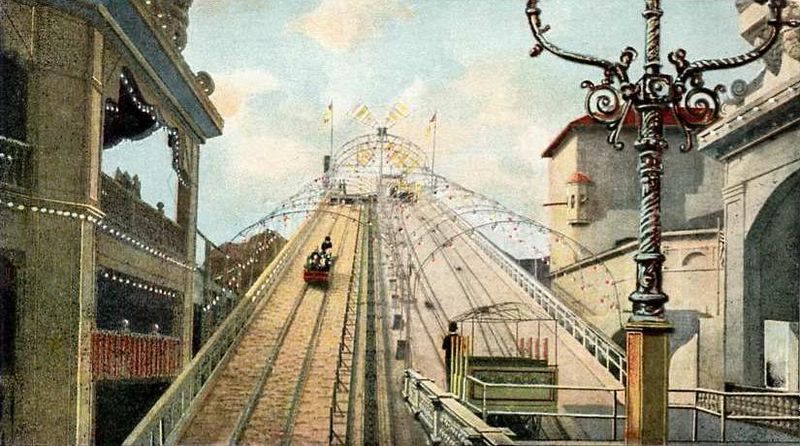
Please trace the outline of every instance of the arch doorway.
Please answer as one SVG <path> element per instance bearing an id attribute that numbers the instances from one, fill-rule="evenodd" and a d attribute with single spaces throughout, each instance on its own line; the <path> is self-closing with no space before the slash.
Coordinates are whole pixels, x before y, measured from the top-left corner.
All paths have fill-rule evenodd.
<path id="1" fill-rule="evenodd" d="M 797 370 L 800 360 L 798 356 L 798 323 L 800 312 L 800 214 L 800 172 L 795 172 L 779 186 L 765 202 L 745 240 L 744 334 L 745 338 L 744 367 L 747 384 L 762 387 L 768 387 L 797 391 L 799 387 Z"/>

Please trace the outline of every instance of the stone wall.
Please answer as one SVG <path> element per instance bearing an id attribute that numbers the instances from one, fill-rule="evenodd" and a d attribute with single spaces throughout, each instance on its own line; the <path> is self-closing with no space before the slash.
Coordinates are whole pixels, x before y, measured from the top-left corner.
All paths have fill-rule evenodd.
<path id="1" fill-rule="evenodd" d="M 723 343 L 721 335 L 724 310 L 722 291 L 722 272 L 719 262 L 719 239 L 717 230 L 665 232 L 662 249 L 666 257 L 664 265 L 664 290 L 669 297 L 666 316 L 675 329 L 670 337 L 670 386 L 686 388 L 702 387 L 722 389 L 723 377 L 721 368 Z M 635 287 L 635 265 L 632 258 L 636 250 L 636 243 L 630 243 L 616 249 L 605 252 L 564 269 L 552 271 L 554 284 L 582 304 L 577 310 L 587 320 L 623 346 L 624 342 L 623 326 L 630 315 L 630 305 L 627 298 Z M 599 279 L 606 276 L 606 271 L 614 278 L 611 284 Z"/>

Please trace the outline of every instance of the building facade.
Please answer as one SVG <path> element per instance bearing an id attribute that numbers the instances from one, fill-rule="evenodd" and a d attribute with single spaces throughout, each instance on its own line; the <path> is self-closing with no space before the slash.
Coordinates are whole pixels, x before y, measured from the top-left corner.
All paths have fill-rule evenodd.
<path id="1" fill-rule="evenodd" d="M 731 386 L 764 387 L 795 391 L 800 390 L 797 373 L 800 362 L 798 351 L 798 324 L 800 309 L 800 262 L 797 255 L 800 244 L 800 139 L 800 29 L 783 30 L 781 42 L 766 56 L 763 71 L 750 82 L 739 81 L 734 84 L 732 101 L 723 108 L 723 118 L 699 136 L 702 152 L 719 160 L 724 166 L 723 192 L 725 228 L 725 354 L 724 369 L 725 379 Z M 738 0 L 742 37 L 751 42 L 761 38 L 766 18 L 762 7 L 750 0 Z M 794 0 L 787 11 L 790 19 L 800 19 L 800 4 Z"/>
<path id="2" fill-rule="evenodd" d="M 631 112 L 624 121 L 620 139 L 626 144 L 623 150 L 617 151 L 607 143 L 608 130 L 587 116 L 572 121 L 544 151 L 543 157 L 549 158 L 549 223 L 552 230 L 550 237 L 550 276 L 553 292 L 585 319 L 624 347 L 624 325 L 630 316 L 630 304 L 626 298 L 635 288 L 635 264 L 632 259 L 636 251 L 639 223 L 640 187 L 637 171 L 638 155 L 633 146 L 635 138 L 635 115 Z M 721 326 L 722 322 L 720 245 L 722 164 L 698 152 L 681 153 L 678 148 L 684 137 L 669 113 L 664 118 L 670 150 L 665 153 L 662 209 L 664 268 L 663 287 L 670 300 L 667 306 L 667 317 L 674 326 L 670 344 L 670 382 L 673 387 L 697 387 L 722 388 L 723 380 L 715 365 L 722 357 Z"/>
<path id="3" fill-rule="evenodd" d="M 640 190 L 637 168 L 638 156 L 633 146 L 635 139 L 635 114 L 631 111 L 624 121 L 620 140 L 626 144 L 624 150 L 616 150 L 606 142 L 609 130 L 586 115 L 569 123 L 542 153 L 542 158 L 549 158 L 549 197 L 547 203 L 550 227 L 554 238 L 560 235 L 571 239 L 591 253 L 599 253 L 638 238 Z M 662 223 L 665 231 L 692 229 L 716 224 L 716 214 L 721 208 L 722 169 L 718 162 L 695 152 L 681 153 L 678 149 L 684 138 L 670 113 L 664 117 L 666 136 L 672 149 L 665 153 L 662 207 Z M 556 270 L 569 265 L 578 260 L 570 247 L 551 239 L 551 269 Z"/>
<path id="4" fill-rule="evenodd" d="M 169 2 L 156 0 L 67 2 L 63 1 L 6 0 L 0 18 L 0 234 L 2 364 L 0 370 L 1 428 L 3 441 L 12 444 L 118 444 L 191 356 L 196 234 L 199 151 L 202 142 L 221 133 L 222 121 L 208 98 L 214 86 L 208 74 L 192 72 L 180 53 L 186 43 L 187 16 L 190 0 Z M 102 173 L 103 152 L 123 141 L 147 137 L 157 130 L 165 133 L 164 150 L 170 152 L 176 177 L 177 203 L 174 220 L 138 197 L 136 182 L 124 175 L 113 178 Z"/>

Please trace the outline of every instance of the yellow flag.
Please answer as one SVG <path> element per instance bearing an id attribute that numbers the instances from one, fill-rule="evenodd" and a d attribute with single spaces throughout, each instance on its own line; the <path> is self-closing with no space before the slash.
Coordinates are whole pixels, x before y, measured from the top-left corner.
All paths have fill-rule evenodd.
<path id="1" fill-rule="evenodd" d="M 323 115 L 322 123 L 325 124 L 329 123 L 332 119 L 333 111 L 333 103 L 331 102 L 326 109 Z"/>
<path id="2" fill-rule="evenodd" d="M 429 121 L 428 125 L 425 131 L 425 137 L 430 138 L 438 122 L 438 111 L 436 111 L 432 116 Z"/>
<path id="3" fill-rule="evenodd" d="M 354 119 L 362 123 L 363 124 L 370 125 L 374 122 L 374 118 L 371 112 L 365 104 L 361 104 L 352 110 L 351 114 Z"/>
<path id="4" fill-rule="evenodd" d="M 386 120 L 388 125 L 389 124 L 395 123 L 408 115 L 409 109 L 407 105 L 401 101 L 396 101 L 392 107 L 388 115 Z"/>

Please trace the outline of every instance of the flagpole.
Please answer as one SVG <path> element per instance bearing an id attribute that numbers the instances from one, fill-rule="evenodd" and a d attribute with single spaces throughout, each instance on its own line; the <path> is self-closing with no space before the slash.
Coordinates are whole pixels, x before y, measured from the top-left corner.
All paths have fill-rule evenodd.
<path id="1" fill-rule="evenodd" d="M 434 122 L 433 134 L 432 145 L 432 154 L 431 169 L 433 189 L 435 190 L 436 186 L 435 167 L 436 143 L 438 124 L 438 109 L 434 114 L 435 119 Z"/>
<path id="2" fill-rule="evenodd" d="M 332 174 L 334 163 L 333 154 L 334 156 L 334 140 L 333 117 L 333 106 L 331 100 L 330 105 L 330 166 L 329 170 Z"/>

